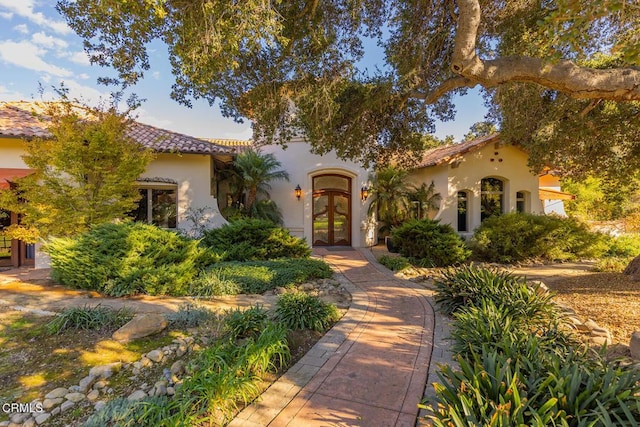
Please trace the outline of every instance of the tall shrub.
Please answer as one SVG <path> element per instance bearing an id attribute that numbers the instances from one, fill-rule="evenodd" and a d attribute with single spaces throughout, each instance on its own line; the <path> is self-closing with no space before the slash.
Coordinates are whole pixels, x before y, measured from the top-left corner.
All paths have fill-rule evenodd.
<path id="1" fill-rule="evenodd" d="M 394 244 L 401 254 L 421 266 L 440 267 L 458 264 L 465 261 L 469 257 L 470 253 L 463 240 L 449 224 L 440 224 L 439 221 L 425 219 L 423 220 L 409 220 L 391 231 L 391 235 Z"/>
<path id="2" fill-rule="evenodd" d="M 471 241 L 471 245 L 475 257 L 483 261 L 508 263 L 534 259 L 553 261 L 575 260 L 581 258 L 597 257 L 606 250 L 606 244 L 602 235 L 590 231 L 586 225 L 576 219 L 553 216 L 537 215 L 525 213 L 510 213 L 503 215 L 487 218 L 475 232 Z"/>
<path id="3" fill-rule="evenodd" d="M 45 247 L 51 258 L 52 276 L 56 281 L 74 287 L 95 290 L 110 295 L 119 296 L 143 293 L 151 295 L 185 295 L 199 270 L 216 259 L 211 252 L 199 247 L 197 241 L 191 240 L 175 232 L 164 230 L 154 226 L 138 223 L 108 224 L 95 225 L 88 231 L 74 238 L 53 238 Z"/>
<path id="4" fill-rule="evenodd" d="M 288 230 L 275 225 L 269 221 L 257 219 L 240 219 L 219 228 L 205 231 L 201 244 L 220 254 L 223 260 L 230 261 L 264 260 L 282 258 L 305 258 L 310 256 L 311 251 L 305 240 L 291 235 Z"/>

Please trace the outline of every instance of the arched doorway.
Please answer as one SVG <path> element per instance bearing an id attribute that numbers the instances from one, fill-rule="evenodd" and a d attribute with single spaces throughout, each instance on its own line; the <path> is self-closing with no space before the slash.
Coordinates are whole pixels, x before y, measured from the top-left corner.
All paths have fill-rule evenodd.
<path id="1" fill-rule="evenodd" d="M 351 178 L 336 174 L 326 174 L 313 177 L 313 246 L 351 246 Z"/>

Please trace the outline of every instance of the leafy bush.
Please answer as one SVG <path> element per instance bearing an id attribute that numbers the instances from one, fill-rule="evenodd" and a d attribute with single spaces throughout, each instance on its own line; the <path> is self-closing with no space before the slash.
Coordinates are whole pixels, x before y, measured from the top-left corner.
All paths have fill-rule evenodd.
<path id="1" fill-rule="evenodd" d="M 437 221 L 425 219 L 426 220 L 410 220 L 392 230 L 391 235 L 394 244 L 402 255 L 408 258 L 413 263 L 422 267 L 443 267 L 461 263 L 469 257 L 470 253 L 463 240 L 449 224 L 441 224 Z"/>
<path id="2" fill-rule="evenodd" d="M 608 248 L 606 251 L 605 256 L 624 258 L 630 259 L 640 255 L 640 234 L 629 234 L 616 237 L 611 237 L 608 241 Z"/>
<path id="3" fill-rule="evenodd" d="M 315 259 L 278 259 L 280 260 L 243 262 L 221 262 L 201 274 L 197 282 L 215 282 L 216 277 L 220 280 L 224 280 L 226 284 L 226 289 L 233 289 L 231 283 L 235 283 L 239 288 L 241 293 L 261 293 L 279 287 L 289 287 L 315 279 L 332 277 L 332 272 L 330 268 L 325 262 Z M 201 294 L 206 286 L 200 283 L 195 285 L 195 289 L 200 289 Z"/>
<path id="4" fill-rule="evenodd" d="M 388 255 L 384 255 L 377 261 L 382 265 L 393 271 L 400 271 L 404 269 L 412 266 L 410 262 L 406 258 L 402 257 L 393 257 Z"/>
<path id="5" fill-rule="evenodd" d="M 179 306 L 177 313 L 172 313 L 167 316 L 167 320 L 171 323 L 173 327 L 180 328 L 191 328 L 196 327 L 216 317 L 216 313 L 205 307 L 190 303 L 184 303 Z"/>
<path id="6" fill-rule="evenodd" d="M 96 330 L 100 329 L 105 330 L 116 330 L 125 324 L 133 318 L 133 312 L 131 309 L 124 307 L 116 310 L 110 307 L 98 305 L 95 306 L 73 307 L 66 308 L 47 324 L 47 329 L 50 334 L 59 334 L 69 329 Z"/>
<path id="7" fill-rule="evenodd" d="M 510 263 L 535 259 L 554 261 L 561 261 L 597 257 L 607 250 L 603 235 L 596 233 L 590 232 L 587 226 L 575 219 L 555 216 L 536 215 L 516 212 L 487 218 L 476 230 L 471 242 L 474 257 L 480 260 L 492 262 Z"/>
<path id="8" fill-rule="evenodd" d="M 631 260 L 631 258 L 610 257 L 606 257 L 597 261 L 592 270 L 598 272 L 617 273 L 622 273 L 625 269 Z"/>
<path id="9" fill-rule="evenodd" d="M 256 305 L 244 310 L 238 308 L 231 310 L 226 313 L 226 317 L 225 324 L 234 339 L 254 336 L 260 333 L 265 328 L 268 323 L 268 311 L 259 305 Z"/>
<path id="10" fill-rule="evenodd" d="M 236 295 L 242 293 L 242 288 L 240 284 L 232 279 L 226 277 L 226 272 L 214 266 L 201 272 L 191 286 L 189 293 L 192 296 L 205 299 L 217 296 L 232 295 Z"/>
<path id="11" fill-rule="evenodd" d="M 525 318 L 531 319 L 542 314 L 553 316 L 555 308 L 551 301 L 552 295 L 539 292 L 528 285 L 525 278 L 513 276 L 509 273 L 479 268 L 472 265 L 447 270 L 434 280 L 437 290 L 435 299 L 445 313 L 450 314 L 465 306 L 480 306 L 483 300 L 491 300 L 497 305 L 508 307 L 509 312 L 521 314 Z"/>
<path id="12" fill-rule="evenodd" d="M 276 318 L 290 329 L 294 330 L 305 329 L 309 329 L 322 332 L 339 319 L 339 313 L 334 305 L 325 303 L 317 297 L 301 292 L 294 292 L 281 295 L 276 306 Z"/>
<path id="13" fill-rule="evenodd" d="M 221 255 L 223 261 L 245 261 L 266 260 L 284 258 L 308 258 L 312 252 L 305 240 L 291 235 L 288 230 L 275 225 L 270 221 L 255 219 L 239 219 L 219 228 L 206 231 L 201 242 L 203 246 L 210 248 Z"/>
<path id="14" fill-rule="evenodd" d="M 137 294 L 162 295 L 186 295 L 192 282 L 200 269 L 216 260 L 215 254 L 198 246 L 198 242 L 189 239 L 175 232 L 164 230 L 155 226 L 138 223 L 122 223 L 118 224 L 101 224 L 74 238 L 53 239 L 45 247 L 51 258 L 52 278 L 60 283 L 79 288 L 95 290 L 111 296 L 121 296 Z"/>

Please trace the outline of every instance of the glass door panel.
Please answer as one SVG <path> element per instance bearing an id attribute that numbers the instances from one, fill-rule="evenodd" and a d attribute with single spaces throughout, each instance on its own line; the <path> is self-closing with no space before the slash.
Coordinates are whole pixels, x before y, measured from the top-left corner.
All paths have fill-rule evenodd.
<path id="1" fill-rule="evenodd" d="M 313 207 L 313 245 L 330 245 L 329 234 L 329 195 L 321 195 L 319 196 L 314 196 Z"/>
<path id="2" fill-rule="evenodd" d="M 349 198 L 343 195 L 338 194 L 333 194 L 333 240 L 332 244 L 337 245 L 349 245 Z"/>

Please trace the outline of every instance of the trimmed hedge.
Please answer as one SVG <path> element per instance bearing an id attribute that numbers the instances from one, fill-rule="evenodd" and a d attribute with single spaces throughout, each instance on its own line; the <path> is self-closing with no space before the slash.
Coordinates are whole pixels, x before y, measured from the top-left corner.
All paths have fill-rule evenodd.
<path id="1" fill-rule="evenodd" d="M 77 288 L 94 290 L 112 296 L 122 296 L 138 294 L 159 295 L 186 295 L 199 270 L 216 261 L 216 255 L 198 246 L 198 242 L 187 238 L 177 233 L 141 223 L 128 223 L 112 224 L 108 223 L 95 226 L 88 231 L 73 238 L 53 238 L 44 248 L 51 258 L 52 278 L 57 282 Z"/>
<path id="2" fill-rule="evenodd" d="M 471 253 L 467 248 L 464 241 L 449 224 L 441 224 L 437 221 L 425 219 L 423 220 L 410 220 L 395 228 L 391 232 L 393 244 L 398 248 L 400 254 L 416 265 L 423 267 L 442 267 L 459 264 L 465 261 Z"/>
<path id="3" fill-rule="evenodd" d="M 509 213 L 503 215 L 487 218 L 475 232 L 471 242 L 471 246 L 476 259 L 490 262 L 511 263 L 529 260 L 563 261 L 597 257 L 603 254 L 606 249 L 606 241 L 603 235 L 591 232 L 586 225 L 575 219 L 555 216 L 538 215 L 523 213 Z"/>
<path id="4" fill-rule="evenodd" d="M 200 245 L 207 247 L 220 254 L 222 261 L 247 261 L 266 260 L 284 258 L 309 258 L 311 250 L 305 240 L 291 235 L 288 230 L 275 225 L 269 221 L 256 219 L 240 219 L 232 222 L 222 227 L 206 231 Z"/>

